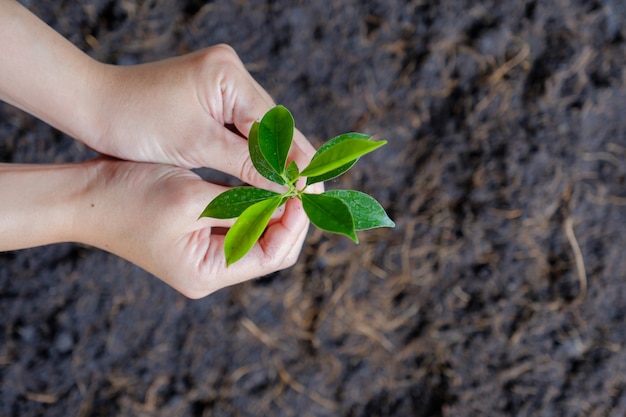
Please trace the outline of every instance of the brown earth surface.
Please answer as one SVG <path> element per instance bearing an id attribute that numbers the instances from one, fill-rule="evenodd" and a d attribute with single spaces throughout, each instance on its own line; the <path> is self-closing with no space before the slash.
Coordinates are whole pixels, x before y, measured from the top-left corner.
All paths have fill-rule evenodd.
<path id="1" fill-rule="evenodd" d="M 0 416 L 19 416 L 621 416 L 626 414 L 626 10 L 623 0 L 429 1 L 425 0 L 331 1 L 67 0 L 51 2 L 23 0 L 30 9 L 94 58 L 114 64 L 133 64 L 181 54 L 218 43 L 232 44 L 257 80 L 294 113 L 297 126 L 317 145 L 345 131 L 359 131 L 387 139 L 390 144 L 361 160 L 349 173 L 327 185 L 331 188 L 355 188 L 377 197 L 398 226 L 360 233 L 361 244 L 311 229 L 298 265 L 288 270 L 223 290 L 201 300 L 190 301 L 139 268 L 104 252 L 71 243 L 0 254 Z M 12 107 L 0 106 L 0 161 L 34 163 L 87 160 L 95 155 L 73 140 Z"/>

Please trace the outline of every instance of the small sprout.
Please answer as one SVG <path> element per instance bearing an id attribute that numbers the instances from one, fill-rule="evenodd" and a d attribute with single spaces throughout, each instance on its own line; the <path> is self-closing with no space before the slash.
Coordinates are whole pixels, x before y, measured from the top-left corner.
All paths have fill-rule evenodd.
<path id="1" fill-rule="evenodd" d="M 219 195 L 205 208 L 200 217 L 224 218 L 238 218 L 225 236 L 224 248 L 226 263 L 230 265 L 239 260 L 251 249 L 261 236 L 275 211 L 290 198 L 301 199 L 305 212 L 312 223 L 322 230 L 344 235 L 358 243 L 356 232 L 381 227 L 395 227 L 394 223 L 375 199 L 364 193 L 352 190 L 330 190 L 317 195 L 305 192 L 307 186 L 332 179 L 348 171 L 360 158 L 384 145 L 386 141 L 372 142 L 370 136 L 359 133 L 347 133 L 333 138 L 319 148 L 307 166 L 301 171 L 294 160 L 286 164 L 293 138 L 294 118 L 284 106 L 276 106 L 267 112 L 261 120 L 252 125 L 248 140 L 249 152 L 254 166 L 261 175 L 271 181 L 289 188 L 282 194 L 249 186 L 233 188 Z M 296 187 L 298 179 L 306 177 L 306 184 L 301 190 Z"/>

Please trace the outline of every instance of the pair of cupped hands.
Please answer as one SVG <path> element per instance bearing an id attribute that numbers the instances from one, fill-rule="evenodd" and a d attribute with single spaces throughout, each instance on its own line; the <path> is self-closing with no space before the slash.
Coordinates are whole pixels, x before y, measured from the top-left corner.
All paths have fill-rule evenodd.
<path id="1" fill-rule="evenodd" d="M 106 127 L 86 144 L 101 153 L 117 158 L 102 158 L 85 164 L 92 173 L 85 176 L 94 180 L 93 191 L 83 205 L 86 215 L 93 211 L 98 231 L 85 242 L 110 251 L 124 257 L 156 275 L 187 296 L 197 298 L 223 287 L 292 266 L 296 262 L 307 233 L 309 223 L 299 200 L 293 198 L 272 222 L 258 243 L 241 262 L 226 267 L 223 244 L 225 230 L 235 221 L 198 217 L 208 202 L 227 188 L 202 180 L 190 168 L 207 167 L 229 174 L 250 185 L 278 190 L 278 186 L 262 177 L 251 163 L 246 138 L 254 121 L 258 120 L 275 104 L 270 96 L 250 75 L 232 48 L 220 45 L 195 53 L 159 62 L 131 67 L 110 67 L 116 99 L 105 102 L 101 114 L 107 117 Z M 302 134 L 296 130 L 290 157 L 300 166 L 305 166 L 316 151 Z"/>
<path id="2" fill-rule="evenodd" d="M 233 49 L 223 44 L 193 53 L 161 61 L 133 66 L 116 66 L 90 62 L 91 98 L 98 116 L 85 118 L 82 109 L 76 107 L 73 122 L 67 124 L 69 133 L 104 156 L 86 162 L 56 166 L 56 172 L 68 171 L 53 185 L 70 191 L 56 217 L 53 209 L 43 209 L 33 215 L 35 224 L 42 217 L 47 219 L 50 237 L 45 241 L 24 237 L 23 247 L 62 241 L 76 241 L 103 249 L 122 257 L 145 269 L 190 298 L 198 298 L 224 287 L 292 266 L 296 262 L 307 233 L 309 223 L 299 201 L 293 198 L 273 220 L 260 240 L 244 259 L 226 268 L 223 246 L 224 232 L 234 221 L 198 217 L 206 205 L 226 187 L 203 180 L 190 169 L 206 167 L 226 173 L 256 187 L 275 189 L 276 185 L 260 176 L 250 160 L 246 138 L 253 123 L 274 105 L 272 98 L 251 76 Z M 300 166 L 305 166 L 314 154 L 314 148 L 300 132 L 296 131 L 290 157 Z M 44 111 L 43 119 L 58 125 L 56 109 L 52 108 Z M 47 172 L 41 171 L 42 181 L 53 181 L 54 174 L 45 179 Z"/>
<path id="3" fill-rule="evenodd" d="M 85 54 L 15 0 L 0 0 L 0 56 L 5 57 L 0 62 L 0 99 L 33 115 L 82 142 L 104 156 L 81 163 L 44 165 L 0 163 L 0 252 L 61 242 L 79 242 L 103 249 L 135 263 L 190 298 L 199 298 L 224 287 L 292 266 L 296 262 L 308 230 L 308 219 L 298 199 L 291 199 L 274 217 L 260 240 L 244 259 L 227 267 L 223 250 L 224 234 L 234 221 L 199 217 L 206 205 L 227 188 L 203 180 L 191 169 L 205 167 L 226 173 L 256 187 L 274 189 L 278 186 L 259 175 L 251 162 L 246 139 L 253 123 L 274 106 L 273 100 L 249 73 L 235 51 L 227 45 L 219 45 L 177 57 L 140 65 L 120 66 L 101 63 Z M 296 130 L 289 158 L 301 166 L 307 166 L 315 151 L 303 135 Z M 311 185 L 308 192 L 321 192 L 322 185 Z"/>

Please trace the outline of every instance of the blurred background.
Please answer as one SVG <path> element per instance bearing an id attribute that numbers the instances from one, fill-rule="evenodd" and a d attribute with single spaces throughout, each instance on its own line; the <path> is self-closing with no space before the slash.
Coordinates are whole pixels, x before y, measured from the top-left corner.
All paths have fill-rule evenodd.
<path id="1" fill-rule="evenodd" d="M 626 6 L 622 0 L 520 0 L 511 2 L 455 0 L 208 1 L 192 0 L 22 0 L 28 8 L 87 53 L 104 62 L 127 65 L 174 56 L 219 43 L 232 44 L 254 77 L 295 115 L 296 125 L 316 146 L 342 132 L 359 131 L 390 141 L 386 147 L 363 158 L 349 173 L 329 183 L 327 188 L 356 188 L 380 200 L 398 227 L 360 233 L 361 244 L 311 229 L 298 264 L 291 269 L 220 291 L 201 300 L 188 300 L 146 272 L 110 254 L 77 244 L 63 244 L 0 254 L 0 414 L 8 416 L 567 416 L 616 416 L 626 414 L 626 109 Z M 0 162 L 33 163 L 83 161 L 95 155 L 84 146 L 8 105 L 0 106 Z"/>

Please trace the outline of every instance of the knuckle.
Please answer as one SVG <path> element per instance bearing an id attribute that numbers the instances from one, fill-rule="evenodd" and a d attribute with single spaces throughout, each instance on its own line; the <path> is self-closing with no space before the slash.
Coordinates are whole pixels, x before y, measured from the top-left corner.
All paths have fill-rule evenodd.
<path id="1" fill-rule="evenodd" d="M 254 185 L 258 185 L 261 181 L 261 177 L 257 170 L 252 162 L 250 155 L 246 153 L 241 158 L 238 165 L 240 167 L 238 175 L 239 179 L 248 184 Z"/>
<path id="2" fill-rule="evenodd" d="M 205 56 L 207 61 L 214 62 L 218 61 L 230 64 L 240 65 L 241 61 L 239 57 L 234 48 L 227 44 L 222 43 L 210 47 L 205 50 Z"/>

